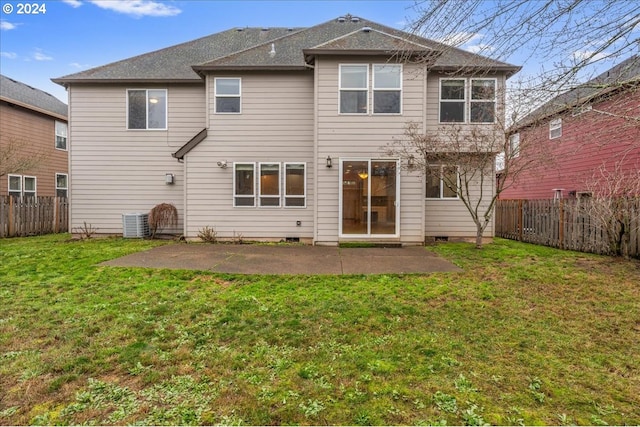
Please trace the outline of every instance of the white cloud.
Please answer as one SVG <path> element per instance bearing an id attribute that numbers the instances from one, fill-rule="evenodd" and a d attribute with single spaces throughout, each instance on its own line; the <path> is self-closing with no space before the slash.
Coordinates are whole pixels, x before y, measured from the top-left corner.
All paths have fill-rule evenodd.
<path id="1" fill-rule="evenodd" d="M 91 0 L 92 3 L 101 8 L 129 15 L 136 17 L 151 16 L 155 17 L 174 16 L 182 12 L 178 7 L 171 6 L 151 0 L 123 0 L 119 1 L 107 0 Z"/>
<path id="2" fill-rule="evenodd" d="M 39 61 L 48 61 L 53 60 L 53 57 L 49 56 L 44 53 L 43 53 L 41 49 L 36 49 L 36 50 L 32 56 L 34 60 Z"/>
<path id="3" fill-rule="evenodd" d="M 86 69 L 93 67 L 89 64 L 81 64 L 77 62 L 73 62 L 73 63 L 68 64 L 72 67 L 80 70 L 85 69 Z"/>
<path id="4" fill-rule="evenodd" d="M 14 24 L 4 20 L 1 20 L 0 23 L 0 30 L 6 31 L 15 29 L 20 24 Z"/>
<path id="5" fill-rule="evenodd" d="M 496 49 L 492 46 L 487 44 L 484 44 L 480 43 L 480 44 L 464 47 L 464 50 L 468 51 L 468 52 L 480 54 L 485 54 L 485 55 L 495 50 Z"/>
<path id="6" fill-rule="evenodd" d="M 587 61 L 590 63 L 598 61 L 609 57 L 609 54 L 605 52 L 600 52 L 596 53 L 595 51 L 583 50 L 574 51 L 572 55 L 575 61 Z"/>
<path id="7" fill-rule="evenodd" d="M 449 45 L 458 47 L 462 45 L 479 41 L 483 37 L 482 34 L 476 33 L 462 32 L 458 32 L 443 37 L 438 39 L 439 42 Z"/>
<path id="8" fill-rule="evenodd" d="M 63 2 L 74 8 L 78 8 L 78 7 L 82 6 L 82 2 L 79 0 L 63 0 Z"/>
<path id="9" fill-rule="evenodd" d="M 0 52 L 0 57 L 1 57 L 9 59 L 15 59 L 17 58 L 17 54 L 13 52 Z"/>

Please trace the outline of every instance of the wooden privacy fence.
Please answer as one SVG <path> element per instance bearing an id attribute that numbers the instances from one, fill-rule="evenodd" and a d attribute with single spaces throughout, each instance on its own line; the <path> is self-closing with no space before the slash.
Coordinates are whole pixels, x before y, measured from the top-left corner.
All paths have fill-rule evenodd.
<path id="1" fill-rule="evenodd" d="M 620 254 L 632 257 L 640 257 L 640 199 L 612 199 L 605 202 L 590 199 L 552 200 L 499 200 L 496 205 L 495 219 L 497 236 L 509 239 L 576 251 L 615 255 Z M 621 219 L 624 224 L 624 229 L 620 229 L 620 222 L 616 223 L 616 218 Z M 619 214 L 606 215 L 612 209 Z M 618 239 L 622 230 L 624 233 L 622 239 Z M 622 245 L 618 246 L 620 240 Z"/>
<path id="2" fill-rule="evenodd" d="M 37 235 L 66 232 L 68 231 L 68 202 L 67 198 L 55 197 L 25 197 L 19 198 L 8 196 L 0 196 L 0 238 L 11 237 Z"/>

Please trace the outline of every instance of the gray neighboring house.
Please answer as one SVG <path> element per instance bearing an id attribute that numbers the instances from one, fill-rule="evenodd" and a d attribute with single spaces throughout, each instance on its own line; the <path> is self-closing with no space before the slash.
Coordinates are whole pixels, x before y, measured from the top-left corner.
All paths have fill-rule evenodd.
<path id="1" fill-rule="evenodd" d="M 331 245 L 346 241 L 370 241 L 418 244 L 437 237 L 462 238 L 475 237 L 475 227 L 461 201 L 447 193 L 439 179 L 426 181 L 423 173 L 408 172 L 407 159 L 385 157 L 382 147 L 394 138 L 402 138 L 407 122 L 418 122 L 426 129 L 450 125 L 489 126 L 504 114 L 504 82 L 520 68 L 457 49 L 361 18 L 346 15 L 310 28 L 235 28 L 203 38 L 53 80 L 68 89 L 70 106 L 71 174 L 71 228 L 90 223 L 102 233 L 122 234 L 122 213 L 147 212 L 157 203 L 173 203 L 178 209 L 180 222 L 173 232 L 196 239 L 199 231 L 210 226 L 223 239 L 289 240 Z M 490 178 L 483 191 L 493 191 Z M 493 237 L 493 227 L 487 227 L 486 237 Z M 433 165 L 439 172 L 448 165 Z"/>

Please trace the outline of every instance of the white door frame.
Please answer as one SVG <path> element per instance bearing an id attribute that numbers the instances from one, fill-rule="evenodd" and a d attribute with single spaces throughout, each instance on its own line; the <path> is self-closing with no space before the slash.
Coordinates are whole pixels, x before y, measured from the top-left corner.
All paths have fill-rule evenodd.
<path id="1" fill-rule="evenodd" d="M 348 239 L 379 239 L 400 238 L 400 160 L 396 158 L 380 158 L 358 157 L 345 157 L 339 159 L 339 207 L 338 214 L 339 238 Z M 367 234 L 343 234 L 343 194 L 344 170 L 343 168 L 344 162 L 349 162 L 352 161 L 368 162 L 369 177 L 371 174 L 372 162 L 380 161 L 383 162 L 396 162 L 396 178 L 395 221 L 395 230 L 394 234 L 371 234 L 371 222 L 370 218 L 371 212 L 371 179 L 367 179 L 368 191 L 367 190 L 368 198 L 368 211 L 369 218 L 367 225 Z"/>

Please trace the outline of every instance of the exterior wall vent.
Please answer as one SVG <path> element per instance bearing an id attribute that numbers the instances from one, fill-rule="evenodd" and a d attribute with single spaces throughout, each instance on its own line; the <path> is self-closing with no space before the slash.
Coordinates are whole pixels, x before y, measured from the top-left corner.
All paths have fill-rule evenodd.
<path id="1" fill-rule="evenodd" d="M 141 238 L 148 237 L 150 233 L 148 218 L 148 213 L 130 213 L 122 215 L 123 223 L 123 238 Z"/>

